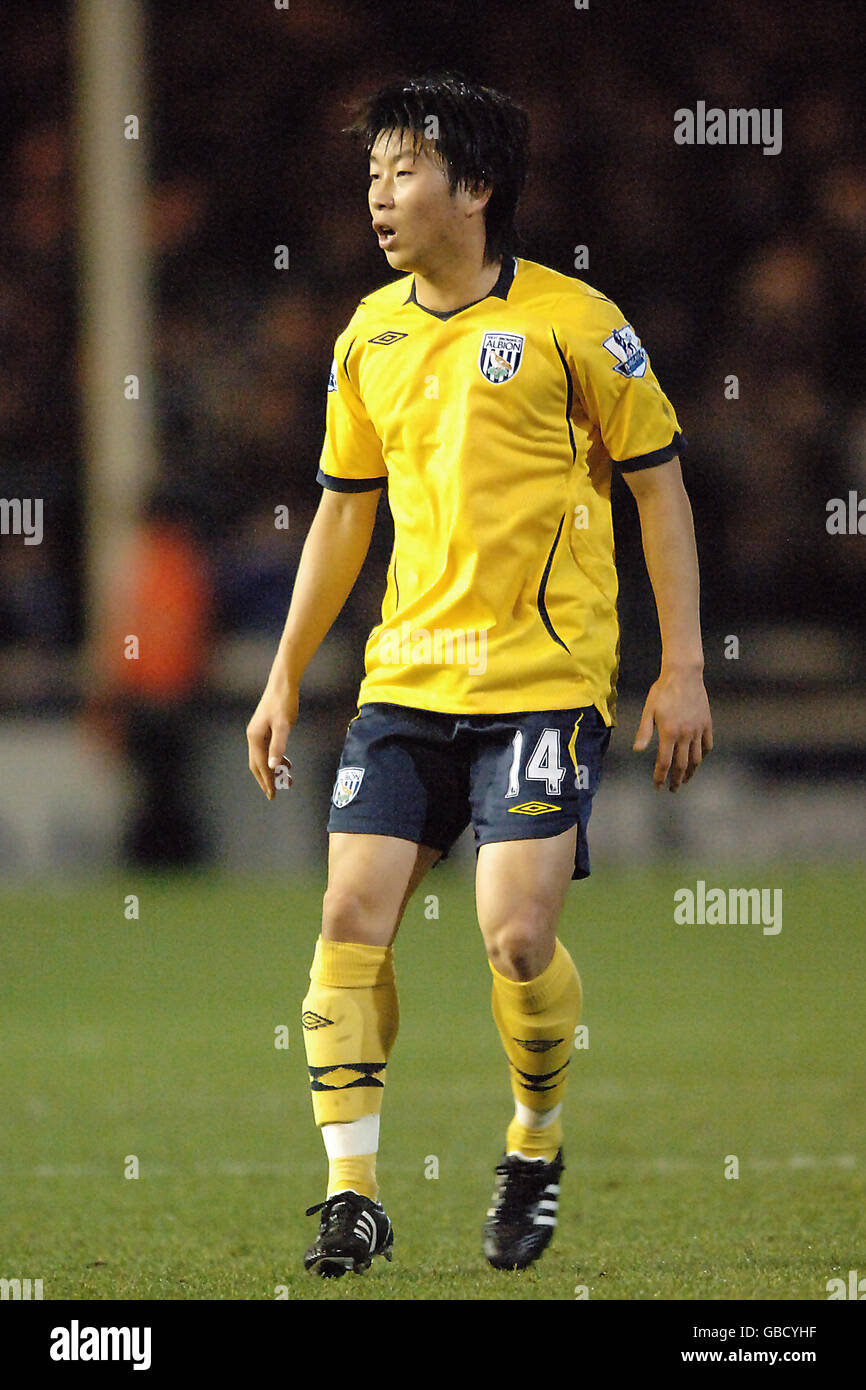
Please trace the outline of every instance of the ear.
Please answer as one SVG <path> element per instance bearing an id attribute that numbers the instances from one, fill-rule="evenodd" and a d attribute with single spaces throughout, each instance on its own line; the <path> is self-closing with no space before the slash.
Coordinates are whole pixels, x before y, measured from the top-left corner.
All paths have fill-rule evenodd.
<path id="1" fill-rule="evenodd" d="M 464 200 L 464 211 L 467 216 L 476 215 L 485 209 L 493 192 L 493 184 L 480 184 L 470 188 L 463 188 L 462 193 Z"/>

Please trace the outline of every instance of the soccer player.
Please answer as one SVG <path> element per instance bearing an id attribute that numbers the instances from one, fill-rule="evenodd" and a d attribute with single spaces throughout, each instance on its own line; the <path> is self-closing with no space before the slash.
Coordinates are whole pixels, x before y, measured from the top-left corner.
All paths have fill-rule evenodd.
<path id="1" fill-rule="evenodd" d="M 642 751 L 659 732 L 653 782 L 674 791 L 690 779 L 713 743 L 700 635 L 698 570 L 691 511 L 680 473 L 681 429 L 639 339 L 615 304 L 587 284 L 515 255 L 514 215 L 527 170 L 528 120 L 505 95 L 444 74 L 388 85 L 361 104 L 354 126 L 369 156 L 369 205 L 375 236 L 397 278 L 363 299 L 335 346 L 318 478 L 323 496 L 305 542 L 284 632 L 261 700 L 247 728 L 250 769 L 270 800 L 278 771 L 291 782 L 286 750 L 304 671 L 346 601 L 366 557 L 381 492 L 387 487 L 395 534 L 380 622 L 369 635 L 357 711 L 348 728 L 330 809 L 328 883 L 302 1017 L 314 1112 L 330 1165 L 319 1230 L 304 1265 L 322 1276 L 365 1270 L 375 1255 L 391 1256 L 393 1231 L 378 1194 L 376 1167 L 383 1086 L 399 1022 L 392 944 L 412 892 L 470 822 L 475 833 L 477 915 L 491 970 L 493 1015 L 508 1062 L 515 1107 L 482 1237 L 485 1257 L 496 1269 L 524 1269 L 545 1250 L 556 1223 L 562 1152 L 563 1095 L 581 1004 L 581 979 L 556 929 L 570 880 L 588 875 L 587 824 L 615 714 L 618 635 L 610 482 L 618 468 L 636 499 L 662 638 L 661 672 L 648 694 L 633 747 Z"/>

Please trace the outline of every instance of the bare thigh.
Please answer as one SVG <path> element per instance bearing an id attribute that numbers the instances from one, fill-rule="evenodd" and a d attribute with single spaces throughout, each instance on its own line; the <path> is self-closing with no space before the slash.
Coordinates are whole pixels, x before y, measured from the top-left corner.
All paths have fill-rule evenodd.
<path id="1" fill-rule="evenodd" d="M 573 872 L 576 840 L 576 826 L 560 834 L 547 838 L 499 842 L 480 846 L 476 871 L 476 900 L 478 919 L 488 956 L 496 970 L 512 980 L 535 979 L 550 963 L 555 947 L 558 922 Z"/>
<path id="2" fill-rule="evenodd" d="M 332 832 L 329 837 L 328 885 L 323 899 L 322 934 L 325 939 L 388 946 L 394 940 L 408 902 L 427 872 L 442 854 L 438 849 L 389 836 Z"/>

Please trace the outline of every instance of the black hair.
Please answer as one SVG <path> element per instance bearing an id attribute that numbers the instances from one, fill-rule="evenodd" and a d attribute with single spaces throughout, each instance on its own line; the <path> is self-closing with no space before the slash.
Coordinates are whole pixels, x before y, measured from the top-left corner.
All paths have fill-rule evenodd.
<path id="1" fill-rule="evenodd" d="M 421 141 L 428 138 L 444 164 L 452 194 L 461 186 L 472 192 L 491 186 L 493 190 L 485 209 L 485 264 L 515 253 L 517 241 L 514 219 L 528 169 L 529 121 L 526 112 L 506 96 L 488 87 L 470 84 L 459 72 L 439 72 L 416 78 L 393 80 L 355 105 L 348 131 L 361 139 L 368 155 L 382 131 L 407 131 L 420 149 Z"/>

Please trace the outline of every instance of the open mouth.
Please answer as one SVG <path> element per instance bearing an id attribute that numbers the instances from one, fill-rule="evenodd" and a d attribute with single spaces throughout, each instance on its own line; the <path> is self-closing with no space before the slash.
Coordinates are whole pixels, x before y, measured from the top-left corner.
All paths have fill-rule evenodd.
<path id="1" fill-rule="evenodd" d="M 387 249 L 391 245 L 395 238 L 396 234 L 393 228 L 389 226 L 378 226 L 376 230 L 380 247 Z"/>

